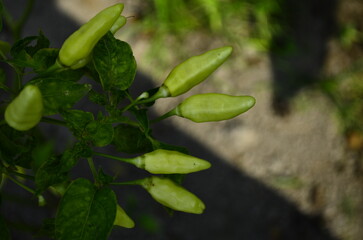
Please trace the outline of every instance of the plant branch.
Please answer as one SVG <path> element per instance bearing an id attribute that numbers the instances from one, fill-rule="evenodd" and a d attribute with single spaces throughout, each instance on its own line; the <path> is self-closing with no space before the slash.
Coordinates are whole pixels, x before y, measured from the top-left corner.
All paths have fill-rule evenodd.
<path id="1" fill-rule="evenodd" d="M 92 173 L 93 177 L 97 183 L 97 181 L 98 177 L 96 176 L 98 176 L 97 171 L 92 158 L 90 156 L 88 159 L 87 157 L 88 164 Z"/>
<path id="2" fill-rule="evenodd" d="M 33 180 L 36 178 L 33 176 L 21 173 L 14 171 L 8 171 L 8 169 L 6 170 L 8 174 L 17 175 L 15 176 L 21 177 L 25 179 Z"/>
<path id="3" fill-rule="evenodd" d="M 150 121 L 150 123 L 155 123 L 160 121 L 171 116 L 177 115 L 176 114 L 176 110 L 174 107 L 174 109 L 157 118 Z"/>
<path id="4" fill-rule="evenodd" d="M 112 185 L 140 185 L 144 184 L 145 180 L 146 179 L 138 179 L 138 180 L 123 182 L 115 182 L 109 183 Z"/>
<path id="5" fill-rule="evenodd" d="M 98 152 L 94 152 L 95 155 L 104 157 L 120 161 L 128 163 L 135 164 L 135 159 L 137 158 L 123 158 L 107 154 Z"/>
<path id="6" fill-rule="evenodd" d="M 122 109 L 122 112 L 124 112 L 131 108 L 132 107 L 138 104 L 142 104 L 149 103 L 155 101 L 160 98 L 164 98 L 169 96 L 169 90 L 168 90 L 163 86 L 159 88 L 158 92 L 151 96 L 152 97 L 144 98 L 140 98 L 140 96 L 142 96 L 146 93 L 142 93 L 135 101 L 131 101 L 131 102 L 129 105 Z"/>
<path id="7" fill-rule="evenodd" d="M 6 174 L 7 178 L 8 178 L 18 185 L 19 186 L 26 190 L 27 191 L 33 194 L 35 194 L 35 190 L 32 189 L 28 187 L 16 179 L 12 177 L 8 174 Z"/>
<path id="8" fill-rule="evenodd" d="M 6 22 L 6 23 L 11 30 L 14 41 L 16 41 L 20 39 L 21 38 L 21 34 L 24 26 L 29 17 L 34 5 L 35 1 L 36 0 L 28 0 L 25 8 L 22 15 L 18 21 L 14 21 L 14 20 L 10 14 L 5 8 L 4 6 L 3 10 L 4 18 Z"/>

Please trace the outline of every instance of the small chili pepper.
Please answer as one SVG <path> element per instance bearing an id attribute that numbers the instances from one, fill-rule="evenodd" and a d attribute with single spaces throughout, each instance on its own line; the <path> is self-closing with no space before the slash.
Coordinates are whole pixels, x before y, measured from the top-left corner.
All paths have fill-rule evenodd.
<path id="1" fill-rule="evenodd" d="M 255 98 L 251 96 L 233 96 L 224 94 L 214 93 L 208 93 L 206 94 L 200 94 L 194 95 L 186 99 L 175 108 L 170 111 L 157 119 L 153 122 L 175 115 L 185 118 L 198 123 L 202 122 L 206 122 L 227 120 L 235 117 L 247 111 L 254 106 L 255 102 Z"/>
<path id="2" fill-rule="evenodd" d="M 122 4 L 116 4 L 103 10 L 82 26 L 65 40 L 60 50 L 58 59 L 61 64 L 72 68 L 73 69 L 77 69 L 82 67 L 86 65 L 92 51 L 94 47 L 97 43 L 112 27 L 115 23 L 119 17 L 123 9 L 124 5 Z"/>
<path id="3" fill-rule="evenodd" d="M 155 95 L 161 97 L 178 96 L 188 91 L 192 88 L 200 83 L 204 80 L 210 75 L 221 65 L 225 62 L 232 52 L 232 47 L 228 46 L 214 49 L 197 56 L 194 56 L 176 66 L 170 73 L 167 77 L 163 84 Z"/>
<path id="4" fill-rule="evenodd" d="M 212 165 L 205 160 L 201 159 L 185 154 L 175 151 L 166 150 L 162 149 L 158 149 L 154 151 L 135 158 L 129 161 L 138 167 L 146 170 L 151 173 L 156 174 L 183 174 L 195 172 L 207 169 Z"/>
<path id="5" fill-rule="evenodd" d="M 117 205 L 116 217 L 115 218 L 114 225 L 123 227 L 128 228 L 133 228 L 135 225 L 134 221 L 127 215 L 123 208 L 122 209 L 120 205 Z"/>
<path id="6" fill-rule="evenodd" d="M 112 26 L 110 30 L 111 33 L 114 34 L 126 24 L 127 20 L 127 18 L 121 15 L 122 16 L 119 16 Z"/>
<path id="7" fill-rule="evenodd" d="M 8 124 L 10 126 L 17 130 L 21 131 L 25 131 L 30 129 L 39 123 L 39 122 L 42 117 L 43 108 L 43 104 L 42 95 L 38 87 L 33 85 L 27 85 L 20 93 L 7 107 L 5 111 L 5 120 Z"/>
<path id="8" fill-rule="evenodd" d="M 162 178 L 154 176 L 145 179 L 142 185 L 144 189 L 146 189 L 155 200 L 161 204 L 172 209 L 179 211 L 197 214 L 200 214 L 204 211 L 205 207 L 204 203 L 196 196 L 171 180 L 167 178 Z"/>

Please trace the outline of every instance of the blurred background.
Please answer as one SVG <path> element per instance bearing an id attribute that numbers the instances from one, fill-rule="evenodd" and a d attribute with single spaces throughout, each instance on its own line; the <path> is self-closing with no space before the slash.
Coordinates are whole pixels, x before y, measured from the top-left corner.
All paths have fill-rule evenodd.
<path id="1" fill-rule="evenodd" d="M 207 206 L 206 213 L 200 216 L 176 213 L 171 217 L 145 194 L 126 188 L 120 191 L 124 206 L 136 223 L 136 229 L 115 229 L 110 239 L 315 239 L 363 240 L 363 98 L 363 0 L 184 0 L 120 0 L 35 0 L 32 12 L 24 29 L 23 36 L 34 35 L 41 29 L 55 47 L 59 47 L 67 36 L 102 9 L 118 2 L 125 3 L 124 16 L 128 17 L 128 23 L 116 36 L 132 46 L 139 70 L 134 91 L 135 95 L 161 84 L 172 68 L 189 57 L 219 46 L 230 45 L 234 47 L 233 56 L 206 81 L 188 93 L 175 99 L 161 99 L 153 108 L 153 114 L 160 115 L 188 96 L 198 93 L 216 92 L 237 95 L 253 95 L 257 101 L 256 106 L 247 113 L 229 121 L 214 123 L 195 124 L 184 119 L 172 118 L 154 126 L 154 135 L 162 140 L 187 147 L 193 155 L 210 160 L 213 165 L 211 170 L 193 175 L 186 179 L 185 185 L 203 199 Z M 29 213 L 16 213 L 16 204 L 4 197 L 3 209 L 12 221 L 29 221 Z M 25 0 L 3 0 L 5 5 L 15 18 L 20 16 L 26 4 Z M 134 179 L 134 171 L 114 166 L 110 170 Z M 14 235 L 19 234 L 19 239 L 28 239 L 26 233 L 19 233 L 14 222 L 12 228 Z M 11 40 L 11 36 L 5 31 L 0 38 Z M 28 211 L 39 211 L 35 208 Z"/>

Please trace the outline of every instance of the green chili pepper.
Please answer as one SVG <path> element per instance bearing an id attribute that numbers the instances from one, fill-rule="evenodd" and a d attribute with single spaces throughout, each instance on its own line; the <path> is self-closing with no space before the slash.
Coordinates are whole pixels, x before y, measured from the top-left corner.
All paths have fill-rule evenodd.
<path id="1" fill-rule="evenodd" d="M 188 212 L 189 213 L 200 214 L 204 211 L 205 207 L 204 203 L 197 197 L 193 194 L 171 180 L 166 178 L 162 178 L 154 176 L 151 177 L 146 179 L 145 180 L 142 185 L 150 194 L 156 201 L 165 206 L 178 211 Z"/>
<path id="2" fill-rule="evenodd" d="M 5 120 L 8 124 L 10 126 L 17 130 L 21 131 L 25 131 L 30 129 L 39 123 L 40 119 L 42 118 L 43 106 L 42 96 L 40 91 L 38 87 L 33 85 L 27 85 L 20 93 L 7 107 L 5 111 Z"/>
<path id="3" fill-rule="evenodd" d="M 119 17 L 123 9 L 124 5 L 122 4 L 117 4 L 107 8 L 100 12 L 71 35 L 69 36 L 63 44 L 60 50 L 58 59 L 60 63 L 73 69 L 77 69 L 82 67 L 86 65 L 92 51 L 94 47 L 97 43 L 112 27 L 115 23 Z"/>
<path id="4" fill-rule="evenodd" d="M 232 47 L 228 46 L 215 49 L 206 52 L 200 55 L 192 57 L 175 67 L 169 74 L 157 93 L 156 93 L 154 98 L 168 97 L 170 96 L 174 97 L 182 94 L 188 91 L 192 88 L 197 85 L 204 80 L 210 75 L 221 65 L 225 62 L 232 52 Z"/>
<path id="5" fill-rule="evenodd" d="M 116 217 L 115 218 L 114 225 L 115 225 L 127 228 L 133 228 L 135 225 L 134 221 L 128 216 L 124 210 L 125 209 L 122 209 L 120 205 L 117 205 Z"/>
<path id="6" fill-rule="evenodd" d="M 119 16 L 112 26 L 110 30 L 112 34 L 114 34 L 125 25 L 127 21 L 126 17 L 125 17 L 121 15 L 122 16 Z"/>
<path id="7" fill-rule="evenodd" d="M 175 108 L 154 121 L 162 120 L 167 117 L 175 115 L 185 118 L 198 123 L 203 122 L 218 121 L 227 120 L 235 117 L 245 112 L 254 106 L 255 102 L 255 98 L 251 96 L 233 96 L 224 94 L 214 93 L 209 93 L 205 94 L 200 94 L 194 95 L 186 99 Z"/>
<path id="8" fill-rule="evenodd" d="M 146 170 L 151 173 L 156 174 L 183 174 L 195 172 L 207 169 L 212 165 L 210 163 L 204 160 L 185 154 L 175 151 L 166 150 L 162 149 L 159 149 L 154 151 L 135 158 L 129 161 L 138 167 Z"/>

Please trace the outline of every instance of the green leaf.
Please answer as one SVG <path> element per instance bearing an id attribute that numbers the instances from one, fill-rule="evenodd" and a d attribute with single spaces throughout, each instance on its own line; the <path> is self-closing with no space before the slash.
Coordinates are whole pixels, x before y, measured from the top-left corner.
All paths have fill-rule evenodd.
<path id="1" fill-rule="evenodd" d="M 118 151 L 126 153 L 140 153 L 152 151 L 153 149 L 151 142 L 147 139 L 143 132 L 138 128 L 130 125 L 123 124 L 119 124 L 114 130 L 115 131 L 113 143 L 116 147 Z"/>
<path id="2" fill-rule="evenodd" d="M 53 155 L 54 145 L 54 143 L 50 141 L 48 142 L 46 142 L 35 147 L 32 152 L 33 166 L 33 168 L 36 172 L 37 170 L 37 169 Z"/>
<path id="3" fill-rule="evenodd" d="M 111 143 L 113 139 L 114 133 L 113 127 L 112 125 L 108 123 L 104 123 L 97 121 L 92 121 L 87 125 L 86 130 L 87 134 L 89 135 L 91 140 L 94 144 L 95 146 L 102 147 L 107 145 Z"/>
<path id="4" fill-rule="evenodd" d="M 33 59 L 36 65 L 35 69 L 33 69 L 37 72 L 41 72 L 46 70 L 55 63 L 56 59 L 57 59 L 59 50 L 58 49 L 50 48 L 43 48 L 45 49 L 41 49 L 34 54 Z"/>
<path id="5" fill-rule="evenodd" d="M 61 162 L 60 167 L 60 171 L 64 172 L 68 172 L 69 171 L 75 166 L 79 159 L 79 155 L 77 151 L 76 152 L 74 148 L 70 149 L 67 149 L 62 155 L 60 162 Z"/>
<path id="6" fill-rule="evenodd" d="M 31 56 L 24 50 L 24 49 L 20 51 L 16 50 L 16 56 L 13 52 L 12 54 L 14 54 L 13 57 L 13 59 L 9 60 L 9 62 L 19 67 L 26 67 L 35 68 L 36 66 L 36 65 L 33 60 Z M 13 45 L 13 48 L 11 49 L 11 53 L 14 47 Z"/>
<path id="7" fill-rule="evenodd" d="M 94 117 L 92 113 L 83 111 L 81 110 L 72 109 L 70 110 L 62 111 L 61 114 L 63 118 L 67 123 L 67 125 L 73 133 L 77 138 L 83 138 L 83 134 L 85 133 L 85 129 L 88 124 L 94 120 Z"/>
<path id="8" fill-rule="evenodd" d="M 10 51 L 11 55 L 15 58 L 23 52 L 25 52 L 30 58 L 31 56 L 26 50 L 28 45 L 30 45 L 34 40 L 35 42 L 38 38 L 38 36 L 29 36 L 15 42 Z"/>
<path id="9" fill-rule="evenodd" d="M 143 132 L 146 133 L 148 133 L 150 129 L 149 128 L 149 121 L 147 115 L 147 109 L 141 109 L 139 110 L 134 110 L 132 111 L 134 114 L 136 118 L 140 124 L 141 127 Z"/>
<path id="10" fill-rule="evenodd" d="M 126 90 L 122 90 L 114 88 L 108 92 L 109 97 L 110 107 L 116 108 L 119 103 L 123 100 L 127 98 Z"/>
<path id="11" fill-rule="evenodd" d="M 108 104 L 108 100 L 106 95 L 104 94 L 99 93 L 93 90 L 91 90 L 88 95 L 89 100 L 96 104 L 103 106 L 107 105 Z"/>
<path id="12" fill-rule="evenodd" d="M 92 79 L 98 83 L 101 83 L 101 81 L 98 73 L 92 61 L 91 61 L 86 65 L 85 70 L 86 71 L 88 76 Z"/>
<path id="13" fill-rule="evenodd" d="M 10 232 L 9 231 L 6 225 L 5 221 L 1 215 L 0 216 L 0 239 L 3 240 L 11 240 Z M 115 210 L 116 212 L 116 209 Z"/>
<path id="14" fill-rule="evenodd" d="M 23 39 L 17 41 L 13 46 L 10 51 L 10 52 L 13 57 L 12 61 L 11 62 L 20 67 L 27 67 L 36 68 L 36 64 L 33 60 L 33 58 L 32 58 L 35 53 L 41 49 L 50 47 L 49 46 L 49 40 L 44 36 L 42 32 L 41 33 L 40 31 L 39 36 L 30 36 Z M 30 44 L 36 40 L 36 44 L 33 46 Z"/>
<path id="15" fill-rule="evenodd" d="M 105 90 L 109 90 L 113 88 L 124 90 L 128 89 L 131 85 L 135 77 L 136 71 L 136 62 L 132 51 L 130 46 L 125 42 L 121 41 L 117 39 L 109 32 L 98 42 L 93 51 L 93 64 L 99 75 L 100 80 L 102 85 Z"/>
<path id="16" fill-rule="evenodd" d="M 93 114 L 89 112 L 85 112 L 81 110 L 68 110 L 62 112 L 62 116 L 66 121 L 68 126 L 73 133 L 77 138 L 82 139 L 88 142 L 92 142 L 95 146 L 102 147 L 107 145 L 112 142 L 114 133 L 112 124 L 107 122 L 107 119 L 98 121 L 100 120 L 95 121 Z"/>
<path id="17" fill-rule="evenodd" d="M 37 171 L 35 175 L 35 183 L 37 192 L 42 192 L 47 188 L 52 185 L 64 182 L 66 181 L 68 177 L 68 173 L 66 172 L 61 171 L 62 166 L 60 161 L 59 158 L 53 157 L 52 157 L 42 164 Z"/>
<path id="18" fill-rule="evenodd" d="M 7 164 L 14 165 L 19 165 L 27 168 L 30 163 L 29 158 L 29 154 L 35 142 L 30 138 L 23 132 L 17 131 L 10 127 L 6 125 L 1 128 L 0 133 L 0 143 L 1 149 L 0 153 L 2 158 L 4 159 Z M 23 163 L 22 160 L 26 160 Z"/>
<path id="19" fill-rule="evenodd" d="M 57 114 L 61 110 L 70 108 L 90 91 L 92 85 L 86 84 L 79 84 L 74 82 L 63 80 L 51 78 L 41 78 L 30 81 L 29 84 L 37 85 L 41 92 L 43 97 L 44 111 L 43 115 L 48 115 Z"/>
<path id="20" fill-rule="evenodd" d="M 102 169 L 103 168 L 99 168 L 98 173 L 98 181 L 102 183 L 100 184 L 106 185 L 110 183 L 115 181 L 116 178 L 112 176 L 106 174 Z"/>
<path id="21" fill-rule="evenodd" d="M 86 158 L 91 156 L 92 155 L 92 151 L 88 145 L 83 142 L 76 142 L 71 149 L 67 149 L 62 155 L 60 162 L 61 162 L 60 171 L 64 172 L 68 172 L 69 171 L 75 166 L 79 159 L 83 157 Z"/>
<path id="22" fill-rule="evenodd" d="M 110 188 L 106 187 L 98 189 L 87 179 L 79 178 L 72 183 L 61 200 L 56 217 L 55 225 L 56 237 L 59 240 L 106 240 L 112 228 L 116 213 L 116 208 L 117 204 L 114 192 Z"/>

